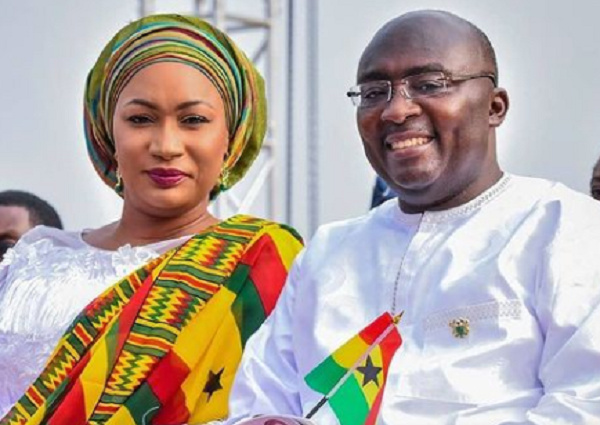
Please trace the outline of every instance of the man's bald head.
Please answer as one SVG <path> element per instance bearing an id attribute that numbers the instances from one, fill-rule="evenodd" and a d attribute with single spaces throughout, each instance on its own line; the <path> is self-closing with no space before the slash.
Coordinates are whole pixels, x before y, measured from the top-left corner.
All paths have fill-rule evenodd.
<path id="1" fill-rule="evenodd" d="M 427 51 L 432 33 L 441 39 L 445 39 L 449 43 L 466 43 L 470 45 L 470 52 L 473 60 L 479 62 L 482 69 L 494 74 L 498 83 L 498 67 L 494 49 L 487 35 L 474 24 L 456 15 L 445 11 L 424 10 L 406 13 L 386 23 L 375 35 L 363 53 L 359 65 L 359 71 L 370 62 L 373 54 L 377 54 L 376 46 L 386 43 L 394 43 L 398 38 L 398 34 L 402 33 L 404 37 L 423 38 L 423 49 Z"/>

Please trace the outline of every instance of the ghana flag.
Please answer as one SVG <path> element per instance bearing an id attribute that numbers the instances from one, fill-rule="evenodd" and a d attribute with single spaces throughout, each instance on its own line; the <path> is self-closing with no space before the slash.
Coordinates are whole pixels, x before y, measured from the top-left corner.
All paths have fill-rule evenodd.
<path id="1" fill-rule="evenodd" d="M 359 333 L 343 345 L 316 367 L 304 378 L 309 387 L 325 396 L 306 417 L 311 418 L 325 402 L 329 402 L 331 408 L 337 417 L 341 425 L 370 425 L 375 424 L 383 395 L 389 366 L 393 355 L 400 346 L 402 341 L 396 325 L 400 317 L 394 318 L 388 313 L 384 313 Z"/>
<path id="2" fill-rule="evenodd" d="M 294 232 L 284 226 L 240 214 L 194 237 L 180 247 L 163 255 L 120 281 L 86 307 L 61 340 L 44 371 L 7 415 L 0 421 L 0 425 L 84 425 L 88 424 L 133 425 L 203 423 L 227 416 L 227 399 L 246 340 L 271 311 L 283 286 L 293 257 L 301 249 L 301 243 Z"/>

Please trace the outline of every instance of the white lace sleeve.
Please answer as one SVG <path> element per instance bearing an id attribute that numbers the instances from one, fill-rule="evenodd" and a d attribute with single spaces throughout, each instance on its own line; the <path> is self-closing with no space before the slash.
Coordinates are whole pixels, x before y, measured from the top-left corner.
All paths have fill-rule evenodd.
<path id="1" fill-rule="evenodd" d="M 0 418 L 7 411 L 39 374 L 59 339 L 75 317 L 87 304 L 115 282 L 158 255 L 158 253 L 146 247 L 131 248 L 128 244 L 115 251 L 107 251 L 88 246 L 81 238 L 81 234 L 40 227 L 30 232 L 8 251 L 0 268 Z"/>

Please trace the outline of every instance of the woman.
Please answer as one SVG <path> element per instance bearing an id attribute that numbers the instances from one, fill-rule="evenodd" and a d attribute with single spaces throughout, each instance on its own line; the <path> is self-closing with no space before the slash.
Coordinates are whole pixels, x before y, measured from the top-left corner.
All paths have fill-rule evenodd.
<path id="1" fill-rule="evenodd" d="M 291 261 L 302 245 L 293 229 L 253 217 L 239 216 L 221 222 L 207 211 L 209 200 L 239 181 L 259 151 L 265 132 L 265 101 L 262 79 L 248 59 L 226 35 L 197 18 L 158 14 L 132 23 L 120 30 L 106 46 L 88 77 L 85 96 L 85 127 L 89 154 L 100 177 L 124 198 L 122 217 L 116 222 L 92 231 L 71 233 L 40 226 L 24 236 L 0 266 L 0 402 L 1 424 L 166 424 L 199 423 L 227 416 L 226 399 L 245 342 L 271 311 L 283 285 Z"/>

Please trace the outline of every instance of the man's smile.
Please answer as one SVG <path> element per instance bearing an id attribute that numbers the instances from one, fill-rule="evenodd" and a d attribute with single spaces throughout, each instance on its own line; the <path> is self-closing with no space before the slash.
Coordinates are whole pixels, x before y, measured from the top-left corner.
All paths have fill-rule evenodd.
<path id="1" fill-rule="evenodd" d="M 392 136 L 386 138 L 385 143 L 386 148 L 393 151 L 401 150 L 412 147 L 425 145 L 433 140 L 431 137 L 413 137 L 408 139 L 404 139 Z"/>

